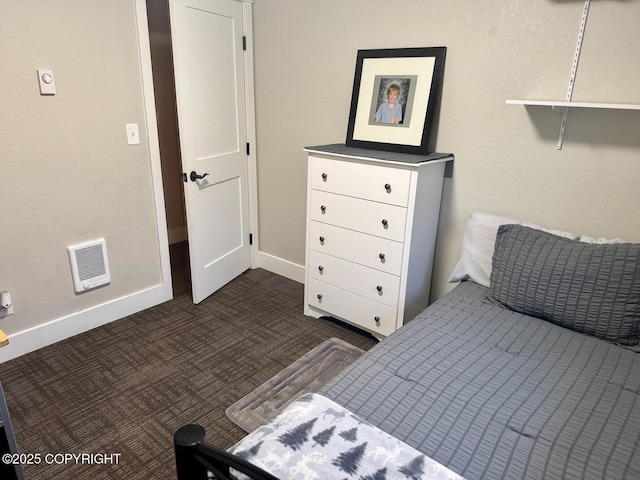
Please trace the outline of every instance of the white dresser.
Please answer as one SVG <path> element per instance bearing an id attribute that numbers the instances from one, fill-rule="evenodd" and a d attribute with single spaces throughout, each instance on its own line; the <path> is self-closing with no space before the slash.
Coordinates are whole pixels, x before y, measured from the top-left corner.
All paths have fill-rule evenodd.
<path id="1" fill-rule="evenodd" d="M 446 162 L 453 160 L 452 154 L 411 155 L 347 147 L 341 144 L 304 148 L 308 155 L 307 226 L 306 247 L 305 314 L 315 317 L 329 316 L 350 323 L 380 338 L 388 336 L 428 306 L 433 260 Z"/>

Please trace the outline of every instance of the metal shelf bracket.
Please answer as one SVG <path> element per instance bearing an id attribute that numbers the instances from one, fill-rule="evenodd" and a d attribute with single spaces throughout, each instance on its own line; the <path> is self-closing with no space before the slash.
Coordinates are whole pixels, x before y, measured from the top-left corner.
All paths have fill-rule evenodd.
<path id="1" fill-rule="evenodd" d="M 572 65 L 570 79 L 566 98 L 566 102 L 570 102 L 572 97 L 572 93 L 576 75 L 582 44 L 585 29 L 590 5 L 590 0 L 585 0 L 579 31 L 575 53 Z M 560 129 L 557 146 L 558 151 L 562 149 L 563 140 L 569 108 L 565 107 L 553 107 L 554 110 L 563 110 L 563 114 Z"/>

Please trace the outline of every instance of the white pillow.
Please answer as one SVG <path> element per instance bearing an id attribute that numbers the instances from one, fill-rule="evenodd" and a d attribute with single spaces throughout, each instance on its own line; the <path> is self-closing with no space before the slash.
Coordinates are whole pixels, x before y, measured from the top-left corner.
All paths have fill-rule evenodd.
<path id="1" fill-rule="evenodd" d="M 498 227 L 504 224 L 516 224 L 540 230 L 566 238 L 575 239 L 579 237 L 572 233 L 562 231 L 545 229 L 536 225 L 520 220 L 477 212 L 472 214 L 467 223 L 461 244 L 461 256 L 451 275 L 448 280 L 449 284 L 465 280 L 469 280 L 489 288 L 492 265 L 492 260 Z"/>

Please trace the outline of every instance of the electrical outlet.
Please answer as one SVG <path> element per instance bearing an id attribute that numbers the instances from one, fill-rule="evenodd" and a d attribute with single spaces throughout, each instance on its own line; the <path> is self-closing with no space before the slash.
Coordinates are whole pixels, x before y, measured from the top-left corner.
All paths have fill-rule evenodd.
<path id="1" fill-rule="evenodd" d="M 14 313 L 10 292 L 6 291 L 0 291 L 0 317 L 8 316 Z"/>

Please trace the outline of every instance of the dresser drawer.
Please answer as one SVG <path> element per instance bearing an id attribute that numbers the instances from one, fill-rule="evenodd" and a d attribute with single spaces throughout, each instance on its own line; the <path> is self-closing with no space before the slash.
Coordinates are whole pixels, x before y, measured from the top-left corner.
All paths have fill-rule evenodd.
<path id="1" fill-rule="evenodd" d="M 316 190 L 312 190 L 309 217 L 314 220 L 335 225 L 401 242 L 404 240 L 407 208 L 375 202 Z"/>
<path id="2" fill-rule="evenodd" d="M 309 262 L 307 266 L 309 276 L 316 279 L 392 307 L 397 308 L 400 282 L 400 277 L 351 262 L 310 249 L 309 256 Z"/>
<path id="3" fill-rule="evenodd" d="M 391 335 L 396 329 L 397 309 L 388 306 L 314 279 L 310 279 L 306 285 L 308 302 L 312 306 L 325 311 L 375 333 L 385 336 Z"/>
<path id="4" fill-rule="evenodd" d="M 311 178 L 311 188 L 400 206 L 408 206 L 409 191 L 411 172 L 403 169 L 316 157 L 312 157 Z"/>
<path id="5" fill-rule="evenodd" d="M 315 221 L 309 220 L 309 248 L 379 270 L 396 275 L 400 275 L 402 267 L 403 244 L 398 242 Z"/>

